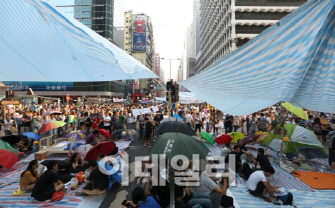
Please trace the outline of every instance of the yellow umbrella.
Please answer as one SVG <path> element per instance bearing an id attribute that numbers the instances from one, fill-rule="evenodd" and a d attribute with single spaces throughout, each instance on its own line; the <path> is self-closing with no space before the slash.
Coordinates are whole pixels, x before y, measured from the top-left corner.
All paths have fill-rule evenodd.
<path id="1" fill-rule="evenodd" d="M 289 111 L 293 113 L 297 116 L 303 119 L 307 120 L 308 118 L 306 112 L 302 109 L 294 106 L 290 103 L 289 102 L 285 102 L 285 103 L 280 104 L 287 109 Z"/>

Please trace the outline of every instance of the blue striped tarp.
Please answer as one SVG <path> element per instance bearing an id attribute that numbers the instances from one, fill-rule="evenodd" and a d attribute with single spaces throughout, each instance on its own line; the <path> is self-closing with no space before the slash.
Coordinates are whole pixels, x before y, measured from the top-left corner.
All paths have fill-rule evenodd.
<path id="1" fill-rule="evenodd" d="M 258 111 L 281 101 L 288 101 L 294 104 L 303 106 L 308 109 L 323 112 L 335 113 L 335 0 L 311 0 L 279 21 L 238 49 L 196 75 L 179 83 L 202 99 L 222 111 L 235 115 L 246 115 Z"/>
<path id="2" fill-rule="evenodd" d="M 67 16 L 56 9 L 43 0 L 8 0 L 0 2 L 0 19 L 5 21 L 0 21 L 0 81 L 59 81 L 68 82 L 104 81 L 134 79 L 157 78 L 155 74 L 134 58 L 72 17 Z"/>

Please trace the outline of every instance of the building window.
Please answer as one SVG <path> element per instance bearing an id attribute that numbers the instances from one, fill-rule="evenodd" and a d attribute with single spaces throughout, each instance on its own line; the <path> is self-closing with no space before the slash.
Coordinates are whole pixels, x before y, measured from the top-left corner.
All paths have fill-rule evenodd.
<path id="1" fill-rule="evenodd" d="M 246 34 L 258 34 L 260 33 L 269 27 L 271 26 L 265 26 L 261 25 L 259 26 L 253 25 L 249 26 L 245 25 L 241 26 L 242 25 L 236 25 L 236 34 L 241 34 L 239 33 Z M 228 32 L 230 33 L 230 31 Z M 230 36 L 232 35 L 228 35 Z"/>
<path id="2" fill-rule="evenodd" d="M 278 20 L 282 18 L 288 14 L 290 13 L 288 12 L 236 12 L 235 15 L 235 19 L 242 19 L 259 20 L 257 19 L 266 20 Z"/>

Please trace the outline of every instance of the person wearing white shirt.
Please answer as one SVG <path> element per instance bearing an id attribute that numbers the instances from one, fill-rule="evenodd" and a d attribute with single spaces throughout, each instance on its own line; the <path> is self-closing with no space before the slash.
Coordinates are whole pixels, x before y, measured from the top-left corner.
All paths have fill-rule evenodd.
<path id="1" fill-rule="evenodd" d="M 129 115 L 127 119 L 128 127 L 128 129 L 132 129 L 135 130 L 136 128 L 136 124 L 137 120 L 135 116 L 131 113 L 129 113 Z"/>
<path id="2" fill-rule="evenodd" d="M 190 127 L 191 127 L 192 117 L 189 112 L 188 110 L 187 113 L 185 117 L 185 123 Z"/>
<path id="3" fill-rule="evenodd" d="M 4 127 L 5 135 L 10 135 L 12 134 L 11 130 L 11 126 L 15 125 L 14 124 L 14 122 L 11 118 L 11 116 L 7 115 L 6 119 L 4 121 Z"/>
<path id="4" fill-rule="evenodd" d="M 249 191 L 250 194 L 257 197 L 258 196 L 265 200 L 265 201 L 270 202 L 282 203 L 282 201 L 276 198 L 274 194 L 274 193 L 279 191 L 275 190 L 275 189 L 279 187 L 272 186 L 267 178 L 268 177 L 269 177 L 275 173 L 275 171 L 272 166 L 268 166 L 270 167 L 265 167 L 263 170 L 257 171 L 251 174 L 247 182 L 247 187 Z M 265 196 L 266 192 L 270 193 L 270 198 L 269 198 Z"/>
<path id="5" fill-rule="evenodd" d="M 111 119 L 110 115 L 107 114 L 109 113 L 105 112 L 105 116 L 103 117 L 104 123 L 104 129 L 109 131 L 111 133 L 112 132 L 111 127 Z"/>
<path id="6" fill-rule="evenodd" d="M 204 118 L 204 114 L 206 114 L 202 111 L 204 110 L 202 108 L 199 113 L 201 121 L 202 121 L 201 126 L 202 130 L 203 128 Z"/>

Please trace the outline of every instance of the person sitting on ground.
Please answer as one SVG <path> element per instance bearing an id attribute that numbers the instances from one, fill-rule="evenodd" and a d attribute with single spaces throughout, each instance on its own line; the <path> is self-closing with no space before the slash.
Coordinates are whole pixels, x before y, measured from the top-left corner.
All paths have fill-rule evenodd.
<path id="1" fill-rule="evenodd" d="M 211 169 L 211 167 L 209 165 L 206 170 L 206 171 L 203 172 L 200 177 L 200 187 L 199 185 L 196 189 L 196 192 L 200 192 L 209 193 L 211 202 L 212 202 L 212 207 L 214 207 L 215 208 L 220 206 L 221 199 L 221 195 L 225 195 L 226 193 L 227 187 L 223 186 L 221 187 L 214 181 L 218 181 L 222 178 L 220 177 L 216 177 L 217 171 L 217 169 Z"/>
<path id="2" fill-rule="evenodd" d="M 201 207 L 212 208 L 212 202 L 211 202 L 209 193 L 199 192 L 193 192 L 189 189 L 188 184 L 186 181 L 186 187 L 175 185 L 175 207 L 178 208 L 184 208 L 188 207 L 195 208 Z"/>
<path id="3" fill-rule="evenodd" d="M 50 161 L 47 165 L 47 171 L 44 172 L 37 180 L 34 187 L 33 188 L 31 196 L 32 197 L 39 201 L 45 201 L 51 199 L 54 193 L 57 192 L 62 191 L 65 187 L 63 183 L 59 180 L 57 175 L 54 171 L 58 171 L 58 166 L 56 162 L 57 161 Z"/>
<path id="4" fill-rule="evenodd" d="M 234 147 L 234 151 L 233 151 L 226 156 L 225 158 L 225 162 L 226 164 L 229 163 L 229 159 L 230 155 L 236 155 L 235 158 L 235 167 L 237 172 L 241 172 L 242 160 L 241 162 L 240 153 L 240 146 L 236 145 Z"/>
<path id="5" fill-rule="evenodd" d="M 94 146 L 97 142 L 101 142 L 101 139 L 99 138 L 100 132 L 98 130 L 94 130 L 92 134 L 89 134 L 86 138 L 85 144 L 90 144 Z"/>
<path id="6" fill-rule="evenodd" d="M 228 157 L 227 156 L 231 151 L 231 146 L 230 142 L 227 142 L 225 145 L 225 146 L 222 151 L 221 150 L 220 156 L 224 157 Z"/>
<path id="7" fill-rule="evenodd" d="M 39 168 L 39 164 L 37 160 L 32 160 L 28 165 L 28 166 L 25 171 L 22 172 L 20 176 L 20 179 L 19 184 L 20 188 L 23 192 L 27 192 L 33 190 L 35 183 L 42 173 L 43 173 L 44 167 L 39 174 L 37 171 L 38 166 Z"/>
<path id="8" fill-rule="evenodd" d="M 73 153 L 73 154 L 70 158 L 70 163 L 69 161 L 70 169 L 70 173 L 77 173 L 81 171 L 85 171 L 86 167 L 85 169 L 83 159 L 79 154 L 80 153 Z"/>
<path id="9" fill-rule="evenodd" d="M 82 192 L 76 192 L 77 197 L 78 196 L 89 195 L 98 195 L 103 194 L 106 192 L 109 185 L 109 180 L 108 175 L 101 172 L 99 168 L 96 160 L 90 160 L 88 164 L 89 168 L 91 171 L 91 172 L 87 180 L 87 185 L 83 188 Z"/>
<path id="10" fill-rule="evenodd" d="M 247 182 L 247 186 L 250 194 L 257 197 L 258 196 L 268 202 L 274 202 L 282 204 L 280 200 L 275 197 L 273 193 L 276 192 L 278 187 L 272 186 L 267 178 L 268 177 L 272 176 L 275 172 L 275 171 L 272 166 L 266 166 L 263 170 L 257 171 L 251 174 Z M 266 191 L 270 194 L 270 198 L 265 196 L 266 192 Z"/>
<path id="11" fill-rule="evenodd" d="M 144 190 L 140 187 L 136 187 L 132 192 L 132 199 L 131 201 L 127 201 L 126 204 L 129 205 L 134 208 L 161 208 L 161 207 L 155 199 L 151 196 L 146 196 Z M 127 206 L 123 205 L 122 208 L 127 208 Z"/>
<path id="12" fill-rule="evenodd" d="M 22 152 L 27 152 L 32 150 L 33 148 L 33 139 L 31 138 L 27 138 L 29 137 L 25 136 L 23 137 L 22 137 L 21 141 L 17 144 L 16 148 L 19 148 L 19 151 Z"/>
<path id="13" fill-rule="evenodd" d="M 264 149 L 262 148 L 258 148 L 258 154 L 256 159 L 255 157 L 254 163 L 257 168 L 258 163 L 260 166 L 262 171 L 265 167 L 271 167 L 271 164 L 267 156 L 264 155 Z"/>
<path id="14" fill-rule="evenodd" d="M 156 186 L 152 186 L 152 177 L 150 177 L 147 182 L 146 185 L 145 194 L 148 198 L 148 196 L 152 196 L 159 200 L 157 201 L 161 207 L 168 207 L 170 203 L 170 192 L 169 183 L 166 181 L 165 185 Z"/>

